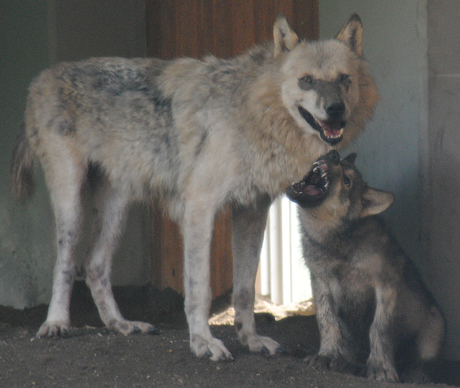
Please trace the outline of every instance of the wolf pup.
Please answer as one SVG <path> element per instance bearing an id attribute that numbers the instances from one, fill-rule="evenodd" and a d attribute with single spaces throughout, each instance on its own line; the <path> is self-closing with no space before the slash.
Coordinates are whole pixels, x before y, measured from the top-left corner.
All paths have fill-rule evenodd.
<path id="1" fill-rule="evenodd" d="M 434 360 L 439 352 L 444 337 L 444 320 L 433 298 L 422 282 L 413 264 L 402 251 L 383 222 L 376 215 L 387 209 L 393 203 L 393 194 L 368 187 L 354 164 L 355 153 L 341 160 L 338 151 L 330 151 L 327 155 L 317 160 L 305 178 L 287 189 L 287 196 L 298 204 L 304 257 L 311 274 L 311 279 L 321 339 L 319 353 L 309 358 L 310 364 L 341 371 L 356 369 L 364 365 L 367 358 L 367 374 L 369 378 L 384 381 L 398 381 L 398 372 L 404 380 L 418 380 L 427 377 L 421 369 L 422 364 Z"/>
<path id="2" fill-rule="evenodd" d="M 362 45 L 362 22 L 355 14 L 334 39 L 316 42 L 301 41 L 283 16 L 276 19 L 274 26 L 274 42 L 257 46 L 240 56 L 225 61 L 209 56 L 201 60 L 185 58 L 170 61 L 151 59 L 95 58 L 79 62 L 63 63 L 43 72 L 31 85 L 26 108 L 23 134 L 14 154 L 12 170 L 14 192 L 19 199 L 32 195 L 34 159 L 42 165 L 56 220 L 57 256 L 51 300 L 47 318 L 37 333 L 39 337 L 52 337 L 66 332 L 69 327 L 69 302 L 76 271 L 74 252 L 80 233 L 82 216 L 81 189 L 88 181 L 88 171 L 93 172 L 89 184 L 96 182 L 94 205 L 98 219 L 95 223 L 88 257 L 84 263 L 85 276 L 101 318 L 106 326 L 123 334 L 154 331 L 151 324 L 126 321 L 120 313 L 111 291 L 110 275 L 112 255 L 122 228 L 127 206 L 132 201 L 156 197 L 181 227 L 184 246 L 184 273 L 185 307 L 189 328 L 191 349 L 197 356 L 208 356 L 213 360 L 227 360 L 233 358 L 222 342 L 212 336 L 208 321 L 211 299 L 209 254 L 215 215 L 223 208 L 233 208 L 234 301 L 238 338 L 253 351 L 263 351 L 274 355 L 279 347 L 278 343 L 256 333 L 254 319 L 254 285 L 268 209 L 273 199 L 285 191 L 289 184 L 302 178 L 304 167 L 336 145 L 347 144 L 358 135 L 372 115 L 378 98 L 376 88 L 363 58 Z"/>

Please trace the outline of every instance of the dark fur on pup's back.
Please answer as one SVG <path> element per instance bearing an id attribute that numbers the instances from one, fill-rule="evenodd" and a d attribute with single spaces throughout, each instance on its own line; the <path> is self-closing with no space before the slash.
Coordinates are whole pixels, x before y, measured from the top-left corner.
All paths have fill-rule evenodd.
<path id="1" fill-rule="evenodd" d="M 444 336 L 444 320 L 433 298 L 424 285 L 414 265 L 401 249 L 382 220 L 376 215 L 387 209 L 393 202 L 393 194 L 368 187 L 354 164 L 355 154 L 342 159 L 337 151 L 331 151 L 316 162 L 303 180 L 290 186 L 287 191 L 288 197 L 299 204 L 303 251 L 306 263 L 310 270 L 321 340 L 319 353 L 308 358 L 309 364 L 341 371 L 362 372 L 367 363 L 367 377 L 383 381 L 420 381 L 429 378 L 422 367 L 437 358 Z"/>

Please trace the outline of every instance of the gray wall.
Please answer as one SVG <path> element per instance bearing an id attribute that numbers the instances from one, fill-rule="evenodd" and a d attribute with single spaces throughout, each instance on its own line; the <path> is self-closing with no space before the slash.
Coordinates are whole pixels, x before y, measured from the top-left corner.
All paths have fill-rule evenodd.
<path id="1" fill-rule="evenodd" d="M 456 0 L 428 0 L 428 58 L 429 80 L 428 86 L 429 96 L 427 147 L 427 160 L 424 172 L 426 179 L 427 194 L 423 217 L 424 240 L 429 259 L 427 263 L 431 282 L 434 286 L 434 292 L 442 308 L 448 323 L 448 335 L 445 350 L 446 355 L 451 358 L 460 358 L 460 204 L 458 200 L 460 196 L 460 28 L 460 2 Z"/>
<path id="2" fill-rule="evenodd" d="M 19 2 L 2 2 L 0 16 L 0 69 L 0 149 L 0 242 L 0 303 L 17 307 L 31 306 L 39 302 L 47 302 L 52 267 L 50 263 L 51 258 L 50 243 L 52 236 L 52 223 L 46 194 L 40 189 L 30 206 L 20 207 L 12 200 L 9 170 L 12 149 L 15 143 L 29 82 L 40 70 L 49 65 L 47 34 L 47 3 L 28 0 Z"/>
<path id="3" fill-rule="evenodd" d="M 49 5 L 50 43 L 50 53 L 52 61 L 61 61 L 78 60 L 90 57 L 99 56 L 145 57 L 146 49 L 145 0 L 48 0 Z"/>
<path id="4" fill-rule="evenodd" d="M 12 199 L 9 172 L 11 156 L 24 109 L 28 85 L 39 72 L 56 61 L 67 60 L 76 60 L 92 56 L 145 56 L 146 49 L 145 36 L 145 1 L 111 0 L 53 0 L 45 1 L 24 0 L 15 2 L 2 1 L 0 16 L 0 59 L 1 63 L 0 82 L 0 163 L 0 276 L 0 304 L 21 308 L 50 302 L 52 270 L 55 261 L 54 222 L 47 193 L 41 172 L 37 171 L 37 190 L 34 199 L 23 207 L 19 205 Z M 138 205 L 131 209 L 126 233 L 114 262 L 112 278 L 115 284 L 146 284 L 149 280 L 149 217 L 145 207 Z"/>
<path id="5" fill-rule="evenodd" d="M 447 321 L 447 337 L 443 352 L 448 359 L 460 359 L 460 240 L 460 205 L 457 200 L 460 196 L 460 99 L 460 7 L 459 0 L 347 0 L 338 2 L 334 0 L 320 0 L 320 37 L 333 37 L 351 13 L 359 12 L 364 24 L 364 51 L 372 69 L 382 97 L 374 120 L 367 128 L 366 133 L 350 148 L 358 152 L 357 164 L 370 184 L 396 193 L 396 202 L 384 216 L 398 239 L 416 263 L 442 309 Z"/>

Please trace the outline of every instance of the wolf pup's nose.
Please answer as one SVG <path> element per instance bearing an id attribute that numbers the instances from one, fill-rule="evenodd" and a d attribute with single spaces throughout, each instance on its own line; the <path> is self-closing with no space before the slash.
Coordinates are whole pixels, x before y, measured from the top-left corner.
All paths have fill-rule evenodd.
<path id="1" fill-rule="evenodd" d="M 340 155 L 337 151 L 333 150 L 332 150 L 328 152 L 327 157 L 328 159 L 334 163 L 338 164 L 340 161 Z"/>

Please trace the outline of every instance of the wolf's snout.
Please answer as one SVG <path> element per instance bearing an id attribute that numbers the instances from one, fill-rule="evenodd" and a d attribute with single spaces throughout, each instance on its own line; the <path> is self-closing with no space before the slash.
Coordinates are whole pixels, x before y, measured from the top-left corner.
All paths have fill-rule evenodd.
<path id="1" fill-rule="evenodd" d="M 326 112 L 328 115 L 330 119 L 338 119 L 342 118 L 345 112 L 345 105 L 341 100 L 340 102 L 336 102 L 331 104 L 326 108 Z"/>

